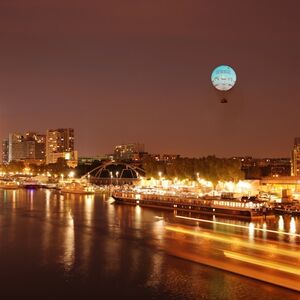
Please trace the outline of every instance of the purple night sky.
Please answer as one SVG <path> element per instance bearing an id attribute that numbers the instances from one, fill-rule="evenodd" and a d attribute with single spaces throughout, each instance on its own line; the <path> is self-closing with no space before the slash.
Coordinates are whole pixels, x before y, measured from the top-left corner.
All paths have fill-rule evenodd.
<path id="1" fill-rule="evenodd" d="M 110 153 L 116 143 L 139 142 L 146 144 L 146 150 L 153 153 L 177 153 L 188 156 L 201 156 L 211 154 L 219 156 L 250 155 L 257 157 L 289 157 L 294 137 L 300 135 L 299 117 L 300 103 L 300 25 L 299 17 L 300 0 L 237 0 L 217 1 L 209 0 L 161 1 L 121 0 L 117 1 L 85 0 L 0 0 L 0 139 L 6 137 L 9 132 L 29 130 L 43 132 L 48 128 L 71 127 L 75 128 L 76 144 L 80 155 L 90 155 Z M 228 95 L 229 104 L 220 104 L 220 97 L 210 83 L 211 71 L 219 64 L 230 64 L 237 72 L 237 87 Z"/>

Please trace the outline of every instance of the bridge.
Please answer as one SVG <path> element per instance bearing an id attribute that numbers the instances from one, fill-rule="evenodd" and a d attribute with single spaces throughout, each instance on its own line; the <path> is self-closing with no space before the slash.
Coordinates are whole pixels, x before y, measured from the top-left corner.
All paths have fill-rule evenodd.
<path id="1" fill-rule="evenodd" d="M 141 168 L 137 166 L 126 163 L 120 162 L 106 162 L 97 167 L 85 174 L 82 178 L 86 178 L 92 183 L 98 185 L 116 185 L 133 184 L 138 181 L 139 181 L 141 177 L 145 175 L 145 171 Z"/>

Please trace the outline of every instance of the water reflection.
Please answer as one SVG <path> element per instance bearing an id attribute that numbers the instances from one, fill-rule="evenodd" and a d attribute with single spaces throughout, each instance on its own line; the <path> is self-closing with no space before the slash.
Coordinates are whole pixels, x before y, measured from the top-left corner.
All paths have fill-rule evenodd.
<path id="1" fill-rule="evenodd" d="M 215 223 L 216 221 L 216 217 L 214 214 L 212 219 Z M 216 223 L 213 224 L 213 229 L 216 230 Z"/>
<path id="2" fill-rule="evenodd" d="M 84 213 L 84 219 L 86 226 L 84 227 L 84 231 L 82 235 L 81 241 L 82 253 L 82 265 L 84 271 L 85 269 L 87 273 L 91 262 L 91 258 L 92 256 L 91 254 L 93 241 L 95 213 L 94 212 L 95 206 L 94 195 L 86 195 L 81 198 L 80 199 L 80 206 L 82 206 L 82 209 Z"/>
<path id="3" fill-rule="evenodd" d="M 284 221 L 283 216 L 280 215 L 279 217 L 278 226 L 278 230 L 280 231 L 284 231 Z"/>
<path id="4" fill-rule="evenodd" d="M 267 223 L 265 221 L 263 224 L 263 231 L 264 229 L 263 234 L 263 239 L 265 240 L 267 237 L 267 230 L 266 232 L 267 227 Z"/>
<path id="5" fill-rule="evenodd" d="M 70 212 L 68 212 L 67 217 L 67 223 L 65 227 L 64 240 L 64 247 L 63 262 L 66 271 L 70 271 L 72 268 L 74 263 L 75 257 L 75 242 L 74 221 L 72 216 Z"/>
<path id="6" fill-rule="evenodd" d="M 7 200 L 7 190 L 4 190 L 3 193 L 3 200 L 5 204 Z"/>
<path id="7" fill-rule="evenodd" d="M 254 240 L 255 231 L 255 227 L 254 223 L 251 222 L 249 225 L 249 240 L 252 241 Z"/>
<path id="8" fill-rule="evenodd" d="M 92 224 L 93 215 L 94 211 L 94 195 L 85 195 L 84 198 L 84 208 L 85 218 L 88 226 L 91 226 Z"/>
<path id="9" fill-rule="evenodd" d="M 17 208 L 16 207 L 16 190 L 13 190 L 12 193 L 12 197 L 13 209 Z"/>
<path id="10" fill-rule="evenodd" d="M 278 224 L 278 231 L 282 232 L 283 234 L 284 230 L 284 224 L 285 226 L 283 216 L 280 215 L 279 217 Z M 284 240 L 283 235 L 279 234 L 278 237 L 279 240 L 282 241 Z"/>
<path id="11" fill-rule="evenodd" d="M 138 205 L 136 206 L 135 207 L 135 216 L 131 219 L 135 220 L 135 226 L 136 228 L 140 228 L 141 226 L 141 218 L 142 208 Z"/>
<path id="12" fill-rule="evenodd" d="M 50 253 L 51 241 L 51 216 L 50 203 L 51 191 L 46 189 L 45 194 L 45 220 L 43 229 L 42 242 L 42 248 L 43 260 L 42 262 L 45 266 L 48 262 L 48 257 Z"/>
<path id="13" fill-rule="evenodd" d="M 293 217 L 291 217 L 290 226 L 290 232 L 294 234 L 296 233 L 296 225 L 295 218 Z"/>
<path id="14" fill-rule="evenodd" d="M 46 200 L 45 198 L 46 202 L 46 209 L 45 207 L 46 212 L 46 216 L 47 218 L 50 217 L 50 200 L 51 192 L 50 190 L 46 190 L 45 192 Z"/>
<path id="15" fill-rule="evenodd" d="M 34 206 L 33 199 L 33 195 L 34 191 L 33 190 L 29 190 L 30 202 L 30 210 L 33 210 L 33 204 Z"/>
<path id="16" fill-rule="evenodd" d="M 290 228 L 289 232 L 293 234 L 296 234 L 296 224 L 295 219 L 296 218 L 292 217 L 291 218 L 289 226 L 290 225 L 289 229 Z M 296 241 L 296 237 L 295 235 L 290 237 L 290 242 L 295 243 Z"/>
<path id="17" fill-rule="evenodd" d="M 146 285 L 152 287 L 156 287 L 160 285 L 160 279 L 163 273 L 162 267 L 163 263 L 163 256 L 156 254 L 154 254 L 152 260 L 150 275 L 147 281 Z"/>

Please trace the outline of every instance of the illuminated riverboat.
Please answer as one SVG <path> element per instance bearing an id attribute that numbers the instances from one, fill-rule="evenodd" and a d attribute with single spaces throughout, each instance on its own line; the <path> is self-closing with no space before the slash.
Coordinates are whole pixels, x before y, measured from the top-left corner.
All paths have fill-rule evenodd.
<path id="1" fill-rule="evenodd" d="M 0 189 L 6 189 L 4 190 L 13 189 L 17 189 L 19 188 L 19 184 L 17 182 L 11 181 L 1 181 L 0 184 Z"/>
<path id="2" fill-rule="evenodd" d="M 257 200 L 251 201 L 244 201 L 237 199 L 225 199 L 214 197 L 205 198 L 201 197 L 186 195 L 177 195 L 159 194 L 130 191 L 116 191 L 112 195 L 116 203 L 152 207 L 166 209 L 186 211 L 208 214 L 231 216 L 241 218 L 252 218 L 269 216 L 274 215 L 274 209 L 265 202 Z"/>
<path id="3" fill-rule="evenodd" d="M 23 181 L 21 185 L 23 188 L 31 190 L 35 190 L 41 188 L 41 183 L 39 181 L 31 179 L 30 179 Z"/>
<path id="4" fill-rule="evenodd" d="M 295 205 L 289 204 L 279 204 L 275 206 L 275 214 L 283 215 L 300 216 L 300 204 Z"/>
<path id="5" fill-rule="evenodd" d="M 61 187 L 60 191 L 63 193 L 81 194 L 88 195 L 95 194 L 95 190 L 93 186 L 84 184 L 77 182 L 73 182 L 71 183 L 65 183 L 65 185 Z"/>

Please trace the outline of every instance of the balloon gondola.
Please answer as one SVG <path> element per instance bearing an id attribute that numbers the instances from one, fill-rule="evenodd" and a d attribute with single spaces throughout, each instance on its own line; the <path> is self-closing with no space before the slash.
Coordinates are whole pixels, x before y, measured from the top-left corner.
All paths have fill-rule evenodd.
<path id="1" fill-rule="evenodd" d="M 224 98 L 223 97 L 220 101 L 220 103 L 228 103 L 228 100 Z"/>

